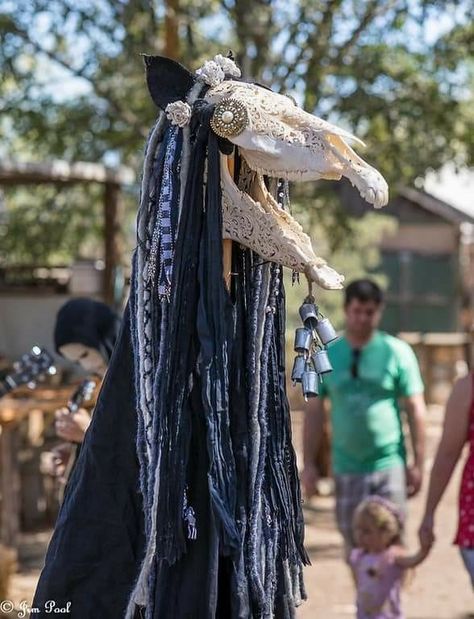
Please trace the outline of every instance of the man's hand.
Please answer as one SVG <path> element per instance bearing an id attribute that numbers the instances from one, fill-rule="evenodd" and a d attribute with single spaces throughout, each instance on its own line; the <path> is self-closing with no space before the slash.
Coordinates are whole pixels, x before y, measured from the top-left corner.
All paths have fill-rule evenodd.
<path id="1" fill-rule="evenodd" d="M 407 493 L 409 497 L 414 497 L 421 490 L 423 478 L 423 473 L 421 467 L 415 465 L 407 468 L 406 473 Z"/>
<path id="2" fill-rule="evenodd" d="M 311 497 L 317 493 L 317 485 L 319 478 L 319 473 L 315 465 L 306 465 L 303 470 L 301 474 L 301 482 L 305 499 L 309 500 Z"/>
<path id="3" fill-rule="evenodd" d="M 85 433 L 91 421 L 91 418 L 88 412 L 84 409 L 80 408 L 75 413 L 71 414 L 67 408 L 60 408 L 55 413 L 55 427 L 57 435 L 61 438 L 70 442 L 81 443 L 84 439 Z"/>
<path id="4" fill-rule="evenodd" d="M 303 427 L 303 459 L 304 467 L 300 477 L 303 490 L 303 497 L 308 500 L 317 492 L 317 483 L 319 479 L 319 471 L 316 463 L 316 455 L 319 451 L 323 435 L 324 417 L 324 402 L 322 398 L 312 398 L 308 403 L 305 412 Z"/>

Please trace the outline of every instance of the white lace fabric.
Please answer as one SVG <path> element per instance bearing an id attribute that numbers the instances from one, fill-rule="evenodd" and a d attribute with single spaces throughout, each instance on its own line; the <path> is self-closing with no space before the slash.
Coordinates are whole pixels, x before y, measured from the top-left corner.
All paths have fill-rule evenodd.
<path id="1" fill-rule="evenodd" d="M 240 190 L 235 184 L 229 173 L 225 155 L 221 155 L 223 223 L 223 237 L 240 243 L 256 252 L 265 259 L 273 261 L 300 272 L 305 272 L 310 265 L 321 265 L 326 264 L 324 260 L 316 256 L 313 250 L 310 238 L 303 230 L 300 224 L 288 213 L 281 208 L 265 187 L 261 176 L 254 173 L 249 181 L 247 191 Z"/>

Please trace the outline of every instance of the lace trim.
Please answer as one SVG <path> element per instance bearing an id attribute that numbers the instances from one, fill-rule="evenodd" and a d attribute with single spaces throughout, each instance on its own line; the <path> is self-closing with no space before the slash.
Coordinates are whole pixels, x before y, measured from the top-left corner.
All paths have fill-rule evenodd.
<path id="1" fill-rule="evenodd" d="M 315 151 L 328 153 L 328 158 L 332 159 L 331 150 L 324 137 L 325 132 L 357 140 L 357 138 L 317 117 L 309 114 L 297 106 L 286 96 L 262 88 L 253 84 L 242 84 L 229 79 L 212 88 L 206 95 L 206 99 L 215 104 L 223 98 L 234 97 L 245 105 L 249 113 L 249 130 L 255 133 L 268 136 L 272 138 L 308 148 Z"/>
<path id="2" fill-rule="evenodd" d="M 223 237 L 236 241 L 258 253 L 263 258 L 280 264 L 300 272 L 306 272 L 310 266 L 318 266 L 327 264 L 322 258 L 318 258 L 314 253 L 309 236 L 304 232 L 300 224 L 288 213 L 281 208 L 264 186 L 261 176 L 247 171 L 240 187 L 249 186 L 247 191 L 240 190 L 234 183 L 229 173 L 225 156 L 221 156 L 223 223 Z M 254 194 L 255 200 L 248 194 Z"/>

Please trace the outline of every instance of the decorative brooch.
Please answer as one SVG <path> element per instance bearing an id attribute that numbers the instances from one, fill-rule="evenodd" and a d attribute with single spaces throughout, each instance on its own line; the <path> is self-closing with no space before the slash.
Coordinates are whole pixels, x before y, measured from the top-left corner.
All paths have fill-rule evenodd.
<path id="1" fill-rule="evenodd" d="M 222 100 L 216 107 L 210 125 L 217 135 L 224 137 L 231 137 L 239 135 L 248 125 L 249 121 L 247 110 L 243 104 L 232 98 Z M 212 87 L 223 82 L 226 76 L 241 77 L 241 71 L 232 59 L 218 54 L 211 60 L 205 62 L 203 66 L 196 70 L 197 78 Z M 191 107 L 187 102 L 179 100 L 168 104 L 165 109 L 166 116 L 172 124 L 182 128 L 189 124 L 192 113 Z"/>
<path id="2" fill-rule="evenodd" d="M 249 125 L 249 117 L 246 107 L 239 100 L 232 98 L 225 98 L 217 104 L 210 122 L 211 127 L 218 136 L 225 138 L 235 137 L 241 133 Z"/>

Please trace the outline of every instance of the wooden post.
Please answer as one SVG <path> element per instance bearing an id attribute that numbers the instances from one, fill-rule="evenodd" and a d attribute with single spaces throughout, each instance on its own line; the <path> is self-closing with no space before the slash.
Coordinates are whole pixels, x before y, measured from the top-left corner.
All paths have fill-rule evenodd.
<path id="1" fill-rule="evenodd" d="M 1 431 L 0 438 L 0 478 L 1 504 L 0 527 L 0 541 L 7 546 L 16 547 L 19 530 L 19 493 L 20 479 L 17 458 L 18 451 L 17 444 L 17 428 L 12 424 L 0 426 Z"/>
<path id="2" fill-rule="evenodd" d="M 165 10 L 165 41 L 164 52 L 165 56 L 174 59 L 180 59 L 180 53 L 179 22 L 180 0 L 166 0 L 164 4 Z"/>
<path id="3" fill-rule="evenodd" d="M 223 239 L 223 275 L 226 286 L 229 292 L 230 290 L 231 275 L 232 265 L 232 239 Z M 234 166 L 235 162 L 233 156 L 229 156 L 227 159 L 227 164 L 232 178 L 234 174 Z"/>
<path id="4" fill-rule="evenodd" d="M 105 264 L 103 284 L 103 296 L 106 303 L 113 305 L 116 301 L 114 292 L 116 271 L 120 263 L 120 243 L 119 239 L 120 231 L 119 217 L 120 191 L 120 185 L 112 183 L 105 183 L 104 194 L 104 254 Z"/>

